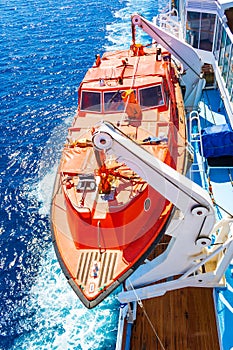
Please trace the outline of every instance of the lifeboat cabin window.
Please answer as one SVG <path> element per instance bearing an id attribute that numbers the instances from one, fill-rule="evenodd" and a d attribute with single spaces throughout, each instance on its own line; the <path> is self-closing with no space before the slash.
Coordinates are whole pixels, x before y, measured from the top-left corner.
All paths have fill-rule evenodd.
<path id="1" fill-rule="evenodd" d="M 162 88 L 160 84 L 158 85 L 145 88 L 139 90 L 140 104 L 142 108 L 146 108 L 160 106 L 164 105 L 164 100 L 162 92 Z"/>
<path id="2" fill-rule="evenodd" d="M 105 92 L 104 95 L 104 106 L 105 112 L 113 112 L 120 111 L 124 110 L 124 105 L 123 101 L 121 97 L 121 91 L 118 90 L 118 91 Z"/>
<path id="3" fill-rule="evenodd" d="M 86 91 L 82 91 L 81 102 L 81 110 L 86 111 L 101 112 L 101 94 L 98 92 Z"/>

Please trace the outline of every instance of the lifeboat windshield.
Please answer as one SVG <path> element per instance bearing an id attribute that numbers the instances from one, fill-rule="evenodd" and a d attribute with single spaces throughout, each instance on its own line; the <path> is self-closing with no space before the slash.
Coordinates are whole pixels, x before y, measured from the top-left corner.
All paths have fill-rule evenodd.
<path id="1" fill-rule="evenodd" d="M 124 104 L 121 95 L 121 91 L 119 90 L 115 91 L 109 91 L 104 93 L 104 108 L 105 112 L 110 112 L 123 111 L 124 109 Z"/>
<path id="2" fill-rule="evenodd" d="M 82 91 L 81 98 L 81 110 L 84 111 L 101 112 L 101 94 L 100 92 L 88 91 Z"/>
<path id="3" fill-rule="evenodd" d="M 143 88 L 139 89 L 139 94 L 140 104 L 141 108 L 146 109 L 146 108 L 163 106 L 165 103 L 162 91 L 162 87 L 161 84 L 156 84 L 158 85 Z"/>

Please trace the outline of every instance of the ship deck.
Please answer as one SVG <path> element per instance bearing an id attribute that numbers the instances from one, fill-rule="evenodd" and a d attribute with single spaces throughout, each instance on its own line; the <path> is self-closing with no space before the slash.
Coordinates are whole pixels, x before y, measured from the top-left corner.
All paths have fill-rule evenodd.
<path id="1" fill-rule="evenodd" d="M 219 349 L 219 341 L 213 293 L 213 288 L 192 288 L 179 289 L 168 292 L 162 296 L 142 301 L 142 306 L 137 305 L 137 316 L 132 328 L 131 341 L 131 345 L 130 349 L 151 350 L 217 350 Z M 170 238 L 165 235 L 162 240 L 156 247 L 149 257 L 149 259 L 153 259 L 164 251 Z"/>
<path id="2" fill-rule="evenodd" d="M 213 290 L 205 288 L 187 288 L 179 290 L 171 291 L 160 297 L 144 301 L 141 309 L 138 305 L 137 318 L 132 328 L 131 345 L 130 349 L 151 350 L 198 350 L 196 349 L 208 350 L 219 349 L 218 333 L 216 323 L 213 295 Z"/>

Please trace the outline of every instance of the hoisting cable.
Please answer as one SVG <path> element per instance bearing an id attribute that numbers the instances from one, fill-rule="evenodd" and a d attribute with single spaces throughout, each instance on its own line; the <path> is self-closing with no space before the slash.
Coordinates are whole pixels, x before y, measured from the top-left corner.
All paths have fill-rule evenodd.
<path id="1" fill-rule="evenodd" d="M 233 188 L 233 181 L 231 172 L 229 168 L 228 169 L 228 173 L 231 185 Z"/>
<path id="2" fill-rule="evenodd" d="M 212 110 L 210 101 L 209 97 L 207 93 L 205 93 L 209 109 L 210 109 L 211 115 L 214 123 L 216 126 L 216 122 L 214 116 L 213 110 Z M 205 98 L 204 95 L 205 89 L 203 92 L 203 99 Z M 204 101 L 203 102 L 203 103 L 206 109 L 206 107 Z M 205 114 L 205 118 L 206 120 L 206 116 Z"/>
<path id="3" fill-rule="evenodd" d="M 210 181 L 210 179 L 208 176 L 208 186 L 209 194 L 211 198 L 212 202 L 218 211 L 219 209 L 220 209 L 225 212 L 228 216 L 232 218 L 233 216 L 233 214 L 232 214 L 229 212 L 216 202 L 214 197 L 213 192 L 212 185 Z M 233 187 L 233 183 L 230 175 L 232 174 L 229 174 L 229 175 L 231 182 L 231 183 Z M 222 216 L 222 215 L 218 212 L 219 217 L 221 220 Z"/>
<path id="4" fill-rule="evenodd" d="M 213 200 L 213 204 L 217 207 L 219 208 L 226 213 L 229 217 L 233 218 L 233 214 L 232 214 L 225 209 L 217 203 L 215 202 L 217 201 Z"/>
<path id="5" fill-rule="evenodd" d="M 133 291 L 137 300 L 138 305 L 139 305 L 143 312 L 147 320 L 151 327 L 151 328 L 155 335 L 158 340 L 158 341 L 160 345 L 163 350 L 166 350 L 160 338 L 159 337 L 159 336 L 154 327 L 154 326 L 151 321 L 145 309 L 141 300 L 137 294 L 136 291 L 133 286 L 129 278 L 128 280 Z"/>

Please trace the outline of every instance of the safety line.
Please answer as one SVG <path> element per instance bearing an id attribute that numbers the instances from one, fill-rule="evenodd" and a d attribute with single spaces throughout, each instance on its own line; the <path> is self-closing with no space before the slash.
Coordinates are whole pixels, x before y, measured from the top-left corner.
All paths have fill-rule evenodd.
<path id="1" fill-rule="evenodd" d="M 151 327 L 155 335 L 158 340 L 160 345 L 163 350 L 166 350 L 158 334 L 155 329 L 155 328 L 150 319 L 141 300 L 137 294 L 136 291 L 133 286 L 130 280 L 128 278 L 128 280 L 133 291 L 136 297 L 138 305 L 140 306 L 143 311 L 144 315 L 145 315 L 147 320 Z"/>

